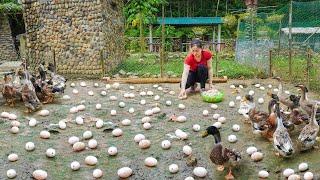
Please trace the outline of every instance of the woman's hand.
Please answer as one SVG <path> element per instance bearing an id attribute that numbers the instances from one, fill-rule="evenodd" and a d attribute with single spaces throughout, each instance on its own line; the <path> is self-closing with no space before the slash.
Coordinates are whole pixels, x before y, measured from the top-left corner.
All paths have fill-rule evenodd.
<path id="1" fill-rule="evenodd" d="M 181 90 L 178 97 L 180 99 L 186 99 L 187 98 L 187 94 L 185 89 L 181 89 Z"/>
<path id="2" fill-rule="evenodd" d="M 214 87 L 212 83 L 209 84 L 209 89 L 214 89 Z"/>

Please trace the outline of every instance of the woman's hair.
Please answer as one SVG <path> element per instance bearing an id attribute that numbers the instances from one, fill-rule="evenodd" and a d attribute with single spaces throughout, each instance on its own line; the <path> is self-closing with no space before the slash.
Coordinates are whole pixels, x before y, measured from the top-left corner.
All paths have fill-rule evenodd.
<path id="1" fill-rule="evenodd" d="M 195 39 L 193 39 L 191 43 L 191 47 L 195 46 L 199 48 L 202 48 L 201 40 L 197 38 Z"/>

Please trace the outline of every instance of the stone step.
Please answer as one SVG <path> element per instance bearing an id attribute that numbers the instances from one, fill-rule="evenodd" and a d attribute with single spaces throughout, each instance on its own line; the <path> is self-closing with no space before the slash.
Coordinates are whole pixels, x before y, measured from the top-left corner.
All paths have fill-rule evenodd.
<path id="1" fill-rule="evenodd" d="M 8 62 L 4 62 L 0 63 L 0 79 L 2 80 L 5 74 L 11 73 L 13 69 L 14 70 L 17 69 L 20 65 L 21 67 L 22 62 L 20 61 L 6 61 Z"/>
<path id="2" fill-rule="evenodd" d="M 13 69 L 14 70 L 18 68 L 20 65 L 21 67 L 22 61 L 8 61 L 6 62 L 0 63 L 0 73 L 9 72 Z"/>

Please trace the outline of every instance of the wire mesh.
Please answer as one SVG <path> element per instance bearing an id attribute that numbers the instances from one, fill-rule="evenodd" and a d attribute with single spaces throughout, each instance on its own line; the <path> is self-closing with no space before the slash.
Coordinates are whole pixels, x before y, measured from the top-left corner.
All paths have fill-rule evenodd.
<path id="1" fill-rule="evenodd" d="M 248 14 L 239 24 L 238 36 L 236 44 L 236 60 L 241 63 L 253 66 L 260 69 L 271 76 L 272 73 L 284 77 L 284 79 L 293 80 L 303 83 L 310 82 L 310 87 L 319 89 L 319 85 L 316 85 L 319 79 L 319 70 L 315 69 L 318 65 L 317 54 L 320 53 L 320 17 L 318 13 L 320 10 L 320 1 L 312 1 L 310 2 L 293 2 L 271 13 L 259 13 L 252 11 L 248 11 Z M 291 67 L 292 71 L 292 77 L 288 77 L 289 73 L 289 58 L 290 48 L 292 49 L 292 63 Z M 307 68 L 307 53 L 312 50 L 312 66 Z M 292 47 L 289 46 L 289 40 L 291 34 L 292 40 Z M 292 12 L 292 23 L 290 23 L 290 12 Z M 272 65 L 272 72 L 270 72 L 270 65 Z M 270 64 L 270 59 L 272 60 L 272 64 Z M 269 53 L 271 49 L 273 53 Z M 309 72 L 309 77 L 307 72 Z"/>

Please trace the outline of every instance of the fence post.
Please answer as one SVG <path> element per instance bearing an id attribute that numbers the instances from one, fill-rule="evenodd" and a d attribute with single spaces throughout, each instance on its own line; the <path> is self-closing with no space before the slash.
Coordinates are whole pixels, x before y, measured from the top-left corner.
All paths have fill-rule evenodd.
<path id="1" fill-rule="evenodd" d="M 269 77 L 272 77 L 273 76 L 272 69 L 272 50 L 269 50 Z"/>
<path id="2" fill-rule="evenodd" d="M 307 53 L 307 88 L 310 89 L 310 73 L 311 63 L 312 53 L 310 48 L 308 48 Z"/>
<path id="3" fill-rule="evenodd" d="M 281 34 L 282 20 L 280 20 L 279 24 L 278 37 L 279 38 L 278 43 L 278 56 L 280 56 L 281 42 Z"/>
<path id="4" fill-rule="evenodd" d="M 56 74 L 57 72 L 57 67 L 56 60 L 55 49 L 53 49 L 53 60 L 54 66 L 55 70 L 54 68 Z"/>
<path id="5" fill-rule="evenodd" d="M 164 73 L 163 70 L 164 61 L 165 57 L 165 21 L 164 23 L 165 19 L 164 12 L 165 14 L 164 7 L 164 3 L 162 3 L 162 23 L 161 38 L 161 46 L 160 61 L 160 77 L 162 78 Z"/>
<path id="6" fill-rule="evenodd" d="M 216 70 L 215 75 L 217 78 L 218 76 L 218 51 L 216 51 L 215 65 L 215 72 Z"/>
<path id="7" fill-rule="evenodd" d="M 103 54 L 103 50 L 100 50 L 100 61 L 102 70 L 101 71 L 101 78 L 103 78 L 105 74 L 105 67 Z"/>
<path id="8" fill-rule="evenodd" d="M 292 0 L 290 1 L 289 14 L 289 24 L 288 22 L 289 28 L 289 76 L 291 82 L 292 79 L 292 8 L 293 4 Z"/>

